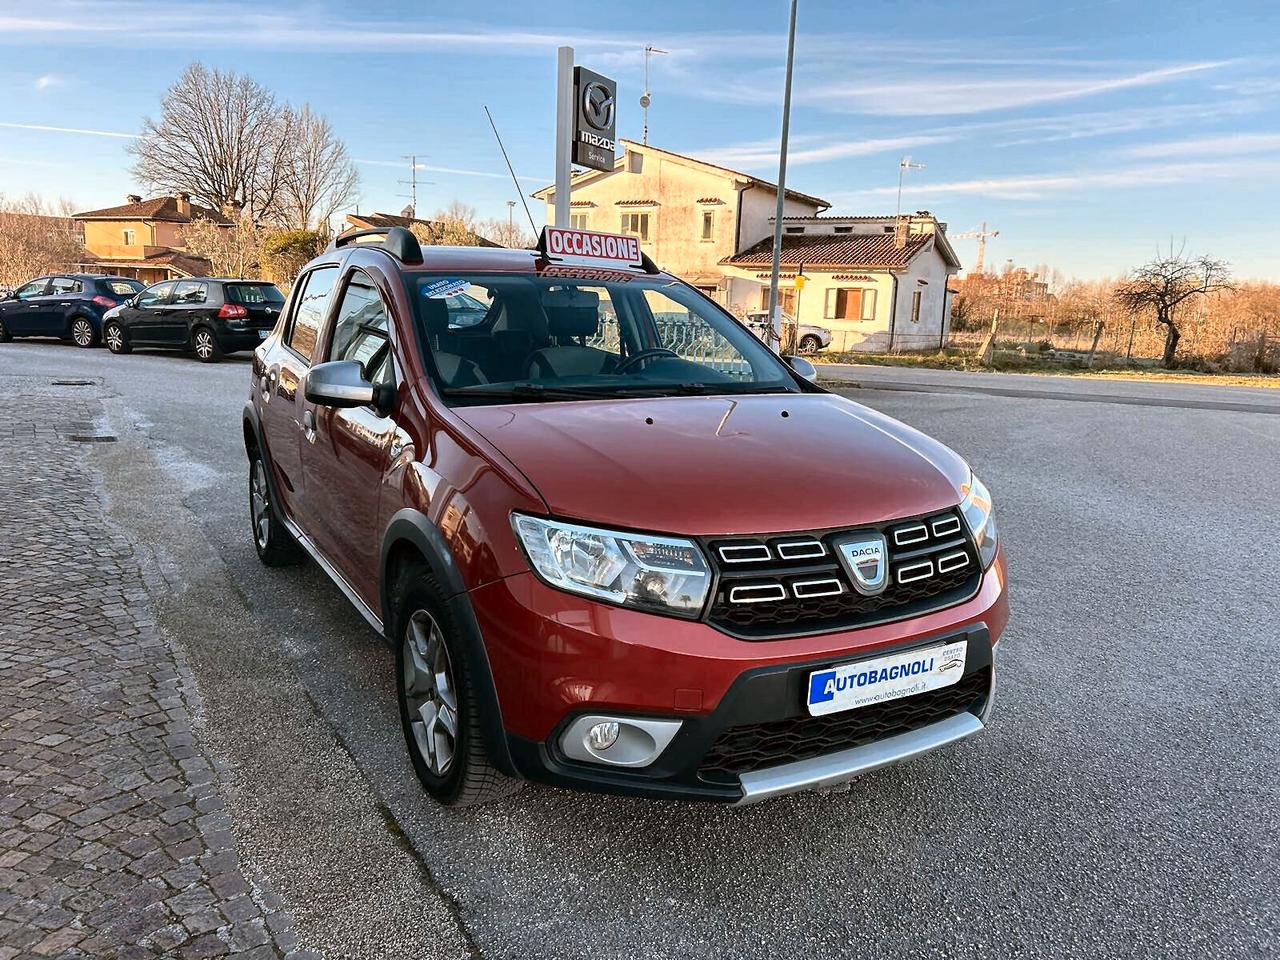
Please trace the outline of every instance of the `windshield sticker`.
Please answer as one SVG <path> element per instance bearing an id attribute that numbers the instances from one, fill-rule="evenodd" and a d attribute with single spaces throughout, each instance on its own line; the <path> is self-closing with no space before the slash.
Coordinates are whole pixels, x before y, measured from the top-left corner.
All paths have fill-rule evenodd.
<path id="1" fill-rule="evenodd" d="M 459 278 L 444 278 L 423 284 L 421 291 L 423 296 L 432 299 L 442 299 L 457 295 L 465 291 L 470 285 L 469 281 Z"/>

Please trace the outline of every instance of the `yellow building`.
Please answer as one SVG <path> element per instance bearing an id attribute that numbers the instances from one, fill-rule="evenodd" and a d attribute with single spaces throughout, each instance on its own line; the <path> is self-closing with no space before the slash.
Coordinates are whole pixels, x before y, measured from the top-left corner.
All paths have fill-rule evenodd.
<path id="1" fill-rule="evenodd" d="M 751 175 L 633 141 L 618 140 L 624 151 L 611 171 L 585 171 L 571 180 L 571 227 L 635 235 L 643 249 L 658 266 L 688 281 L 715 299 L 731 306 L 721 261 L 769 236 L 777 201 L 777 185 Z M 827 201 L 787 188 L 784 209 L 786 216 L 814 216 L 831 207 Z M 550 223 L 555 199 L 554 185 L 535 192 L 532 197 L 546 201 Z"/>
<path id="2" fill-rule="evenodd" d="M 192 203 L 186 193 L 179 194 L 143 200 L 142 196 L 130 195 L 125 205 L 76 214 L 73 218 L 83 226 L 86 256 L 78 266 L 81 270 L 135 278 L 147 284 L 178 277 L 207 275 L 210 267 L 208 260 L 186 253 L 182 228 L 197 219 L 206 219 L 229 228 L 232 222 L 217 211 Z"/>

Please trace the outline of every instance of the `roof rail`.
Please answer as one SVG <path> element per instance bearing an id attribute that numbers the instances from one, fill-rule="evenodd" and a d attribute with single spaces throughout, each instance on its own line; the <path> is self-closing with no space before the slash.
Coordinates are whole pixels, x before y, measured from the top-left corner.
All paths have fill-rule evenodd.
<path id="1" fill-rule="evenodd" d="M 359 238 L 377 235 L 385 237 L 380 244 L 364 244 L 372 247 L 383 250 L 402 262 L 408 264 L 420 264 L 424 262 L 423 254 L 418 239 L 406 228 L 397 226 L 388 228 L 373 228 L 360 230 L 338 235 L 333 238 L 328 249 L 333 250 L 355 243 Z"/>

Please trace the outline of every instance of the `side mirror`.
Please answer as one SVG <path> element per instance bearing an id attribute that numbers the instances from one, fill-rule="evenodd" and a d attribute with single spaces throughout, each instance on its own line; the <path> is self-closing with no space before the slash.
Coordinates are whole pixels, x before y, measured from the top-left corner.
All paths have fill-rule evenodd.
<path id="1" fill-rule="evenodd" d="M 783 358 L 796 374 L 807 381 L 812 382 L 816 382 L 817 378 L 817 371 L 814 365 L 808 360 L 803 357 L 794 355 L 788 355 Z"/>
<path id="2" fill-rule="evenodd" d="M 317 364 L 307 373 L 305 383 L 305 396 L 307 400 L 320 405 L 341 408 L 349 408 L 374 405 L 377 391 L 373 384 L 364 379 L 361 363 L 351 360 L 340 360 Z"/>

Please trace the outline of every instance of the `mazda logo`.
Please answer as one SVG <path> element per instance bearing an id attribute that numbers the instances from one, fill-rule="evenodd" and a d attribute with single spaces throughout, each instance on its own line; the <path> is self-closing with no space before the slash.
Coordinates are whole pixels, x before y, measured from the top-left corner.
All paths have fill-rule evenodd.
<path id="1" fill-rule="evenodd" d="M 589 125 L 599 131 L 604 131 L 611 128 L 614 118 L 615 102 L 613 94 L 606 85 L 598 81 L 592 81 L 583 88 L 583 117 Z"/>

